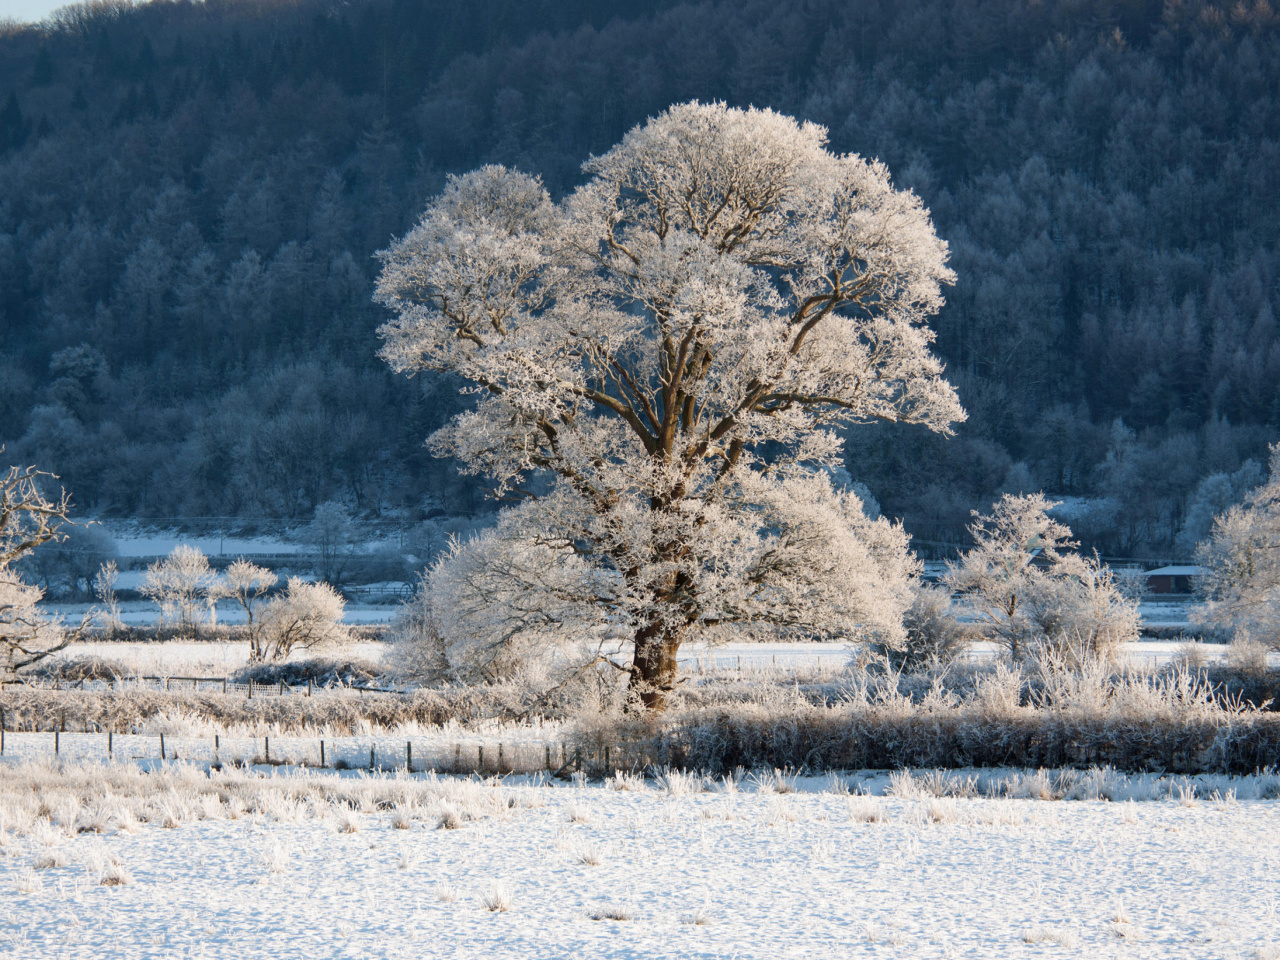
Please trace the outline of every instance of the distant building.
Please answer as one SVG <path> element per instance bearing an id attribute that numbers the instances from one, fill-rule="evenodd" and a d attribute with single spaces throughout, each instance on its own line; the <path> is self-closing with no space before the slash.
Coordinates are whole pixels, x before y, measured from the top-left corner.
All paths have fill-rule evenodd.
<path id="1" fill-rule="evenodd" d="M 1173 565 L 1147 571 L 1147 591 L 1154 594 L 1188 594 L 1194 592 L 1193 578 L 1203 575 L 1207 571 L 1203 567 L 1192 565 Z"/>

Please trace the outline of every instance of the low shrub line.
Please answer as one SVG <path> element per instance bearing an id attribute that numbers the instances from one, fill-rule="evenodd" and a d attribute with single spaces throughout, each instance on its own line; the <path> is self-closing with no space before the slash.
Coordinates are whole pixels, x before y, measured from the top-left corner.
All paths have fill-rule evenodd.
<path id="1" fill-rule="evenodd" d="M 669 717 L 659 724 L 630 723 L 605 731 L 579 732 L 577 746 L 586 766 L 598 775 L 607 766 L 616 769 L 691 768 L 720 776 L 737 768 L 856 769 L 1109 766 L 1127 772 L 1240 774 L 1280 767 L 1280 715 L 1253 713 L 1231 718 L 1184 717 L 1120 718 L 1041 710 L 1000 717 L 967 710 L 944 715 L 856 709 L 803 707 L 782 715 L 751 710 L 707 710 Z"/>

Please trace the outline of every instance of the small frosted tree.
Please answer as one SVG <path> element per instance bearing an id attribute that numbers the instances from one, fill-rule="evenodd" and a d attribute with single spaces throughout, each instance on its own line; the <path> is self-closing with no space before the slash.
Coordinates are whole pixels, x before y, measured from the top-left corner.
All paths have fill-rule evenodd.
<path id="1" fill-rule="evenodd" d="M 537 551 L 544 565 L 575 572 L 564 581 L 550 571 L 529 589 L 559 596 L 565 582 L 579 582 L 571 605 L 582 617 L 561 633 L 577 637 L 603 623 L 628 637 L 630 687 L 648 707 L 661 708 L 676 679 L 681 642 L 717 627 L 741 623 L 827 636 L 900 642 L 912 566 L 904 532 L 886 520 L 867 520 L 856 495 L 832 487 L 826 471 L 839 466 L 841 426 L 874 420 L 913 422 L 943 433 L 965 416 L 932 351 L 927 319 L 942 305 L 941 284 L 953 282 L 946 252 L 917 196 L 894 188 L 883 164 L 827 151 L 824 129 L 768 111 L 692 103 L 672 107 L 584 165 L 591 180 L 557 204 L 536 179 L 495 165 L 452 179 L 412 230 L 385 252 L 375 297 L 396 314 L 381 330 L 384 357 L 397 372 L 444 372 L 468 382 L 479 401 L 431 438 L 434 451 L 455 457 L 525 503 L 506 512 L 501 532 L 483 542 L 486 569 L 499 569 Z M 484 622 L 475 642 L 497 635 Z"/>
<path id="2" fill-rule="evenodd" d="M 225 595 L 235 600 L 245 612 L 250 649 L 250 662 L 259 662 L 266 659 L 266 651 L 262 640 L 260 623 L 256 619 L 256 605 L 279 580 L 278 575 L 266 568 L 253 563 L 241 557 L 231 563 L 224 572 L 222 589 Z"/>
<path id="3" fill-rule="evenodd" d="M 113 560 L 101 564 L 91 583 L 93 594 L 102 606 L 100 619 L 105 621 L 107 635 L 112 635 L 122 627 L 119 601 L 115 590 L 119 575 L 117 563 Z"/>
<path id="4" fill-rule="evenodd" d="M 304 531 L 307 541 L 316 549 L 320 576 L 325 581 L 338 582 L 343 575 L 344 567 L 355 545 L 355 530 L 351 515 L 344 505 L 335 501 L 327 501 L 317 505 L 311 522 Z"/>
<path id="5" fill-rule="evenodd" d="M 67 633 L 56 618 L 49 617 L 39 604 L 44 596 L 41 588 L 26 583 L 14 565 L 42 545 L 62 539 L 61 528 L 67 521 L 70 502 L 65 490 L 54 500 L 47 499 L 39 488 L 43 478 L 57 479 L 33 467 L 21 468 L 14 466 L 0 477 L 0 674 L 12 675 L 62 649 L 79 636 L 82 631 Z"/>
<path id="6" fill-rule="evenodd" d="M 138 591 L 161 606 L 163 619 L 176 623 L 183 631 L 192 631 L 202 619 L 202 606 L 209 606 L 220 595 L 221 587 L 217 573 L 210 568 L 207 556 L 199 549 L 186 544 L 178 544 L 166 558 L 149 565 Z"/>
<path id="7" fill-rule="evenodd" d="M 1201 545 L 1197 557 L 1205 572 L 1197 584 L 1208 600 L 1199 617 L 1203 622 L 1270 647 L 1280 647 L 1280 442 L 1271 446 L 1270 475 L 1268 481 L 1247 494 L 1243 504 L 1231 507 L 1215 520 L 1208 541 Z"/>
<path id="8" fill-rule="evenodd" d="M 308 649 L 341 643 L 348 637 L 342 622 L 346 600 L 328 583 L 313 583 L 290 577 L 284 593 L 271 599 L 263 608 L 257 627 L 263 660 L 283 661 L 296 649 Z"/>
<path id="9" fill-rule="evenodd" d="M 989 516 L 978 515 L 969 530 L 975 544 L 959 564 L 951 564 L 944 581 L 948 587 L 963 594 L 979 620 L 1015 660 L 1047 649 L 1061 660 L 1074 663 L 1086 657 L 1111 657 L 1123 643 L 1137 638 L 1140 623 L 1137 602 L 1124 596 L 1108 567 L 1096 559 L 1075 553 L 1070 528 L 1049 516 L 1054 503 L 1039 494 L 1003 496 Z"/>

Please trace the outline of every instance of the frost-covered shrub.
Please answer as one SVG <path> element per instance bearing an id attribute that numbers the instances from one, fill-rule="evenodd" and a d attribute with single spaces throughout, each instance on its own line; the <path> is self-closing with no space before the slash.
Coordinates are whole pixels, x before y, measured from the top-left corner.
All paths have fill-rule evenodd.
<path id="1" fill-rule="evenodd" d="M 592 604 L 592 597 L 614 588 L 602 575 L 571 557 L 556 556 L 556 548 L 506 536 L 501 525 L 463 543 L 456 541 L 423 577 L 413 600 L 403 606 L 390 631 L 397 661 L 404 672 L 424 678 L 471 682 L 489 682 L 522 678 L 534 685 L 551 686 L 581 672 L 607 654 L 607 626 L 601 609 Z"/>
<path id="2" fill-rule="evenodd" d="M 259 639 L 265 660 L 285 660 L 294 649 L 312 649 L 323 645 L 342 643 L 347 637 L 347 631 L 341 624 L 344 615 L 345 599 L 328 583 L 312 583 L 294 577 L 289 579 L 285 592 L 269 601 L 263 610 L 258 623 Z"/>
<path id="3" fill-rule="evenodd" d="M 1138 638 L 1140 623 L 1137 601 L 1122 594 L 1110 569 L 1096 558 L 1074 553 L 1070 528 L 1048 516 L 1053 504 L 1040 493 L 1029 495 L 1004 495 L 990 516 L 979 515 L 969 529 L 976 544 L 959 564 L 952 564 L 944 581 L 952 589 L 963 593 L 979 621 L 1015 660 L 1046 653 L 1065 662 L 1079 663 L 1092 657 L 1112 658 L 1122 644 Z"/>
<path id="4" fill-rule="evenodd" d="M 1273 648 L 1280 647 L 1280 443 L 1271 446 L 1270 477 L 1267 483 L 1250 492 L 1242 505 L 1232 507 L 1214 521 L 1211 537 L 1199 550 L 1198 559 L 1207 570 L 1198 584 L 1209 600 L 1199 618 L 1207 625 L 1232 632 L 1246 632 L 1253 641 Z"/>
<path id="5" fill-rule="evenodd" d="M 950 664 L 965 653 L 970 641 L 969 633 L 954 615 L 949 590 L 920 583 L 915 589 L 912 602 L 903 615 L 905 638 L 900 646 L 874 645 L 872 650 L 886 657 L 893 669 L 914 672 L 929 666 Z"/>

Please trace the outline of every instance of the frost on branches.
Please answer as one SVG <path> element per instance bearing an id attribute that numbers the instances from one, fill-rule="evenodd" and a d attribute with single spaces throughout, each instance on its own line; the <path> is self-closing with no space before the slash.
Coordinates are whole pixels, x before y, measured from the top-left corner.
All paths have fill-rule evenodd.
<path id="1" fill-rule="evenodd" d="M 1199 548 L 1198 559 L 1206 571 L 1197 584 L 1208 598 L 1202 618 L 1209 624 L 1232 631 L 1244 638 L 1273 647 L 1280 647 L 1280 442 L 1271 446 L 1270 475 L 1268 482 L 1250 492 L 1242 505 L 1232 507 L 1215 520 L 1209 540 Z"/>
<path id="2" fill-rule="evenodd" d="M 946 250 L 917 197 L 893 188 L 884 165 L 828 152 L 824 129 L 771 112 L 692 103 L 673 107 L 585 165 L 591 180 L 557 205 L 536 179 L 493 165 L 453 179 L 410 233 L 385 252 L 376 297 L 397 315 L 381 329 L 384 357 L 397 372 L 446 372 L 470 382 L 478 403 L 432 437 L 435 452 L 458 457 L 522 504 L 505 512 L 498 529 L 454 558 L 489 572 L 447 588 L 503 595 L 502 604 L 476 602 L 475 643 L 542 641 L 597 628 L 628 638 L 631 686 L 648 706 L 660 707 L 676 678 L 680 642 L 718 624 L 761 624 L 807 633 L 898 642 L 913 564 L 904 531 L 887 521 L 867 519 L 855 494 L 833 488 L 825 469 L 838 464 L 840 426 L 877 419 L 919 423 L 943 433 L 965 416 L 930 347 L 933 335 L 924 323 L 942 304 L 940 285 L 953 281 Z M 553 625 L 535 615 L 539 597 L 553 599 Z M 444 590 L 447 563 L 431 576 Z"/>
<path id="3" fill-rule="evenodd" d="M 1139 634 L 1140 622 L 1137 602 L 1123 596 L 1109 567 L 1093 558 L 1074 553 L 1070 528 L 1047 515 L 1056 504 L 1037 494 L 1003 496 L 990 516 L 978 516 L 968 530 L 976 543 L 960 563 L 951 565 L 944 582 L 951 589 L 963 593 L 978 619 L 1015 660 L 1030 655 L 1048 655 L 1058 662 L 1074 667 L 1087 658 L 1109 658 Z"/>
<path id="4" fill-rule="evenodd" d="M 45 543 L 64 539 L 59 529 L 66 521 L 70 503 L 64 491 L 57 500 L 50 501 L 39 491 L 40 478 L 52 476 L 32 468 L 11 467 L 0 479 L 0 674 L 11 675 L 65 647 L 75 636 L 64 631 L 58 621 L 47 616 L 40 606 L 44 590 L 25 583 L 13 566 L 15 562 Z"/>

